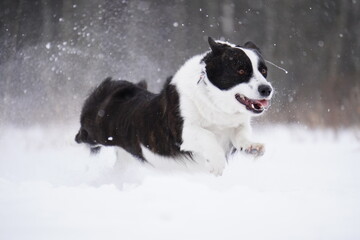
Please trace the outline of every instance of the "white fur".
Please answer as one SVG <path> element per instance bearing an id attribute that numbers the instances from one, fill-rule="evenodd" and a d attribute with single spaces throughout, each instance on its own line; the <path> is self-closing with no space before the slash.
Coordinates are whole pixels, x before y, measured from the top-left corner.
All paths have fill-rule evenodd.
<path id="1" fill-rule="evenodd" d="M 239 103 L 235 98 L 236 93 L 242 94 L 251 99 L 263 99 L 258 92 L 258 86 L 262 84 L 266 84 L 270 85 L 258 70 L 258 57 L 253 51 L 241 48 L 247 55 L 251 59 L 254 75 L 249 82 L 240 84 L 228 90 L 221 90 L 212 84 L 204 73 L 205 71 L 205 64 L 200 62 L 206 54 L 196 56 L 188 60 L 178 71 L 173 78 L 171 84 L 175 85 L 179 93 L 180 99 L 180 109 L 181 115 L 184 119 L 181 150 L 194 152 L 195 158 L 201 159 L 200 161 L 205 163 L 205 167 L 212 173 L 216 175 L 221 175 L 225 167 L 226 160 L 226 156 L 232 145 L 240 149 L 263 149 L 262 144 L 255 144 L 250 141 L 251 130 L 250 119 L 253 114 L 247 110 L 245 106 Z M 236 46 L 226 43 L 234 48 Z"/>
<path id="2" fill-rule="evenodd" d="M 253 51 L 248 49 L 241 48 L 239 48 L 243 50 L 250 59 L 252 64 L 253 72 L 253 76 L 249 83 L 250 84 L 241 84 L 237 87 L 247 87 L 251 88 L 246 90 L 248 91 L 244 94 L 249 98 L 254 99 L 262 99 L 263 97 L 259 95 L 258 87 L 261 85 L 268 85 L 272 88 L 271 84 L 265 79 L 263 75 L 259 72 L 258 67 L 258 56 Z M 271 99 L 272 95 L 272 92 L 271 95 L 266 99 Z"/>

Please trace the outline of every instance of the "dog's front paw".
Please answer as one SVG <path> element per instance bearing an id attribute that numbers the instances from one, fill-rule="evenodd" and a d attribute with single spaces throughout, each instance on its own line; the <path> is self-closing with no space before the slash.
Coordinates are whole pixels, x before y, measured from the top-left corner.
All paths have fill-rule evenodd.
<path id="1" fill-rule="evenodd" d="M 206 160 L 206 167 L 210 173 L 216 176 L 221 176 L 224 170 L 225 166 L 225 160 Z"/>
<path id="2" fill-rule="evenodd" d="M 265 152 L 265 148 L 264 144 L 258 143 L 252 143 L 250 144 L 249 144 L 245 147 L 240 149 L 246 152 L 245 153 L 253 155 L 256 157 L 263 156 Z"/>

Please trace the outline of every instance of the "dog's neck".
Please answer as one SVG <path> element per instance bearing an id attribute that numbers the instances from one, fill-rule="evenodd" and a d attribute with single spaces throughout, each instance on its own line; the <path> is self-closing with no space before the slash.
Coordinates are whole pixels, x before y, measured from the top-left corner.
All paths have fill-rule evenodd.
<path id="1" fill-rule="evenodd" d="M 204 84 L 206 85 L 205 79 L 207 79 L 206 71 L 205 68 L 203 68 L 200 73 L 200 75 L 199 79 L 197 83 L 198 85 L 200 84 Z"/>
<path id="2" fill-rule="evenodd" d="M 180 96 L 182 103 L 181 110 L 182 114 L 186 115 L 185 118 L 191 118 L 195 116 L 198 116 L 196 120 L 204 125 L 211 126 L 216 126 L 220 128 L 233 128 L 244 122 L 248 122 L 250 118 L 249 114 L 240 113 L 224 112 L 223 109 L 219 109 L 209 98 L 209 89 L 215 87 L 211 83 L 206 73 L 206 65 L 202 60 L 206 53 L 205 54 L 196 56 L 188 60 L 179 70 L 175 75 L 171 83 L 176 86 L 177 90 L 180 92 Z M 187 106 L 187 102 L 191 102 L 191 106 Z"/>

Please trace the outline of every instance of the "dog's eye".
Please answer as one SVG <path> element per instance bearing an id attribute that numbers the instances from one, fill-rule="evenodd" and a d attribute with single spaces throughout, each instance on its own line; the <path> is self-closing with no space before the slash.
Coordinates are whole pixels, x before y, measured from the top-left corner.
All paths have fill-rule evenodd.
<path id="1" fill-rule="evenodd" d="M 267 74 L 267 71 L 264 67 L 261 71 L 261 72 L 263 75 Z"/>
<path id="2" fill-rule="evenodd" d="M 241 75 L 245 74 L 245 70 L 241 69 L 237 72 Z"/>

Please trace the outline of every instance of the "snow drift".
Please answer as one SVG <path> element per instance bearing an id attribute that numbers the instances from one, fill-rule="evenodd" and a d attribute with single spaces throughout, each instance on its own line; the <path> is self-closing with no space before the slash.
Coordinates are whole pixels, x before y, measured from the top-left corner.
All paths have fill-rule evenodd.
<path id="1" fill-rule="evenodd" d="M 273 126 L 255 131 L 258 140 L 266 144 L 267 154 L 258 160 L 241 153 L 231 158 L 222 178 L 200 173 L 189 173 L 182 171 L 160 171 L 150 168 L 145 168 L 135 161 L 131 162 L 126 173 L 120 175 L 114 167 L 115 154 L 112 148 L 105 148 L 99 155 L 92 157 L 84 146 L 78 145 L 73 140 L 76 127 L 51 126 L 22 129 L 11 127 L 2 127 L 0 139 L 0 239 L 126 239 L 252 239 L 360 239 L 360 143 L 353 132 L 345 130 L 336 134 L 329 131 L 313 131 L 302 128 Z"/>

